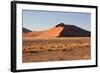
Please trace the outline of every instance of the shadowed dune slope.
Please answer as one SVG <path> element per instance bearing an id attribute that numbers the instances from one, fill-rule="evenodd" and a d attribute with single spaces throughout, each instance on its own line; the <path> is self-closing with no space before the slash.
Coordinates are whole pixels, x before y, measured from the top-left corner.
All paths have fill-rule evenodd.
<path id="1" fill-rule="evenodd" d="M 64 27 L 64 28 L 61 32 L 59 36 L 60 37 L 90 37 L 90 32 L 81 28 L 78 27 L 74 25 L 66 25 L 62 23 L 59 24 L 55 26 L 58 27 Z"/>
<path id="2" fill-rule="evenodd" d="M 22 28 L 24 33 L 31 32 L 31 30 L 24 28 Z"/>

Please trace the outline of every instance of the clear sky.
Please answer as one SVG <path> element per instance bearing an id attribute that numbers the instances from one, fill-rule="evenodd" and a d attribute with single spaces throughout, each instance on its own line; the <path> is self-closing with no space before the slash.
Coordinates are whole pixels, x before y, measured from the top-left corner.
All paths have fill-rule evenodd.
<path id="1" fill-rule="evenodd" d="M 33 31 L 40 31 L 49 29 L 60 23 L 63 23 L 67 25 L 75 25 L 86 30 L 90 31 L 91 23 L 91 14 L 89 13 L 83 13 L 69 12 L 61 12 L 47 11 L 41 11 L 27 10 L 23 10 L 23 27 Z"/>

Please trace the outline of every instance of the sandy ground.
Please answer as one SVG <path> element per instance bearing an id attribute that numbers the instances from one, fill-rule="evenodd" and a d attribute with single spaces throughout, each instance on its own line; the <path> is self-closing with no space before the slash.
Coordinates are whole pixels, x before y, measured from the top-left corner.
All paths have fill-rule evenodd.
<path id="1" fill-rule="evenodd" d="M 73 47 L 66 47 L 68 46 L 62 47 L 60 48 L 62 49 L 55 48 L 53 48 L 57 50 L 50 50 L 50 47 L 49 50 L 46 48 L 48 50 L 41 50 L 43 51 L 39 50 L 38 52 L 23 52 L 23 56 L 22 58 L 24 59 L 22 59 L 24 63 L 33 62 L 41 62 L 52 61 L 56 61 L 71 60 L 69 61 L 74 60 L 86 60 L 91 59 L 91 53 L 90 42 L 90 38 L 88 37 L 84 38 L 80 37 L 82 38 L 77 37 L 79 38 L 71 38 L 60 40 L 56 39 L 56 43 L 57 46 L 59 46 L 59 43 L 63 45 L 63 44 L 68 45 L 75 44 L 71 46 Z M 42 46 L 46 46 L 46 44 L 47 44 L 51 45 L 50 42 L 50 39 L 48 44 L 47 41 L 41 42 L 38 40 L 38 42 L 37 42 L 36 38 L 34 42 L 34 39 L 33 41 L 28 39 L 29 40 L 24 39 L 24 41 L 23 46 L 25 47 L 34 45 L 38 45 L 37 46 L 42 43 Z M 55 42 L 55 41 L 52 41 L 51 43 L 54 44 Z M 29 48 L 28 51 L 30 50 Z M 52 39 L 54 40 L 54 38 Z M 31 43 L 29 42 L 31 41 Z M 67 44 L 66 42 L 67 40 Z M 35 43 L 36 41 L 37 43 Z"/>

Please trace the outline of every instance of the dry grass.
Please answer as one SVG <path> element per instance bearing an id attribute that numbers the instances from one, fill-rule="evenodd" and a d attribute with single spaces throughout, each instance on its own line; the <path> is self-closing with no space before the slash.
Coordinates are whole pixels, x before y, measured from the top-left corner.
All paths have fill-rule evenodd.
<path id="1" fill-rule="evenodd" d="M 60 57 L 59 60 L 68 60 L 66 59 L 71 60 L 75 58 L 73 58 L 69 58 L 72 57 L 72 54 L 74 54 L 73 57 L 76 53 L 76 55 L 78 54 L 80 57 L 74 59 L 78 60 L 76 59 L 86 59 L 90 58 L 90 38 L 88 37 L 65 37 L 67 38 L 61 37 L 63 38 L 43 38 L 45 39 L 41 38 L 23 38 L 23 62 L 30 62 L 35 60 L 38 61 L 42 61 L 41 58 L 37 59 L 32 59 L 31 61 L 31 58 L 36 56 L 35 53 L 36 54 L 37 54 L 41 55 L 45 53 L 47 53 L 47 54 L 51 52 L 54 52 L 55 53 L 59 51 L 60 52 L 64 55 Z M 27 61 L 26 57 L 27 59 L 27 54 L 26 56 L 27 52 L 29 54 L 33 54 L 35 55 L 35 56 L 30 57 L 30 61 L 29 58 Z M 68 55 L 71 57 L 65 57 L 67 56 L 62 52 L 71 52 L 71 56 L 70 54 Z M 48 56 L 52 57 L 51 58 L 54 58 L 49 60 L 51 61 L 54 59 L 55 61 L 54 57 L 53 57 L 54 55 L 52 54 Z M 48 60 L 50 59 L 45 59 L 47 58 L 43 59 L 43 61 L 50 61 Z M 78 53 L 79 51 L 80 53 L 79 55 Z M 55 57 L 55 58 L 58 57 L 58 56 Z M 47 56 L 42 56 L 45 57 Z M 83 52 L 83 56 L 82 54 Z M 59 54 L 55 54 L 57 55 Z"/>
<path id="2" fill-rule="evenodd" d="M 39 40 L 41 39 L 36 39 L 32 41 L 25 41 L 24 39 L 23 52 L 24 53 L 28 53 L 33 51 L 34 52 L 48 51 L 51 51 L 62 50 L 60 51 L 64 50 L 62 51 L 66 50 L 64 51 L 70 50 L 75 48 L 88 47 L 90 46 L 90 44 L 88 40 L 88 38 L 82 38 L 81 40 L 81 36 L 80 38 L 62 38 L 58 39 L 60 38 L 52 39 L 43 39 Z"/>

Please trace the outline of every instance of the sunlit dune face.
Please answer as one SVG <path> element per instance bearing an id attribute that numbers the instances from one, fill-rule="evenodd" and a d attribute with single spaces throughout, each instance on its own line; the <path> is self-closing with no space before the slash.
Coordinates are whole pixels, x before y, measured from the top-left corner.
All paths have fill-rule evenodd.
<path id="1" fill-rule="evenodd" d="M 54 28 L 44 31 L 35 32 L 23 33 L 23 37 L 55 37 L 59 36 L 62 31 L 64 28 L 65 27 L 54 27 Z"/>
<path id="2" fill-rule="evenodd" d="M 40 34 L 42 32 L 30 32 L 26 33 L 23 33 L 23 37 L 34 37 Z"/>
<path id="3" fill-rule="evenodd" d="M 60 32 L 65 28 L 63 27 L 57 27 L 53 28 L 47 31 L 42 32 L 41 34 L 36 37 L 56 37 L 60 35 Z"/>

